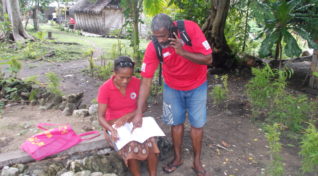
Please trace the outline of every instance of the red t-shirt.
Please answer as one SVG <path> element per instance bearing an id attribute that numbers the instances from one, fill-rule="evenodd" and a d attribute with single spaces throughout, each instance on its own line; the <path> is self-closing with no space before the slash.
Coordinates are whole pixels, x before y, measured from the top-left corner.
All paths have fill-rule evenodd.
<path id="1" fill-rule="evenodd" d="M 107 104 L 107 109 L 105 114 L 105 118 L 107 121 L 119 118 L 126 114 L 134 111 L 137 107 L 137 100 L 139 92 L 140 83 L 140 79 L 136 78 L 137 77 L 132 77 L 126 89 L 126 95 L 122 95 L 117 87 L 115 86 L 113 81 L 114 77 L 110 78 L 112 79 L 107 80 L 104 84 L 100 86 L 97 99 L 98 103 L 103 104 Z"/>
<path id="2" fill-rule="evenodd" d="M 163 76 L 166 84 L 170 87 L 179 90 L 191 90 L 198 87 L 206 81 L 207 65 L 202 65 L 192 62 L 185 58 L 175 53 L 175 49 L 172 47 L 168 47 L 163 49 L 162 48 L 163 62 Z M 185 29 L 191 40 L 193 46 L 184 45 L 183 49 L 189 52 L 196 53 L 200 53 L 204 55 L 212 54 L 212 50 L 203 33 L 199 26 L 195 22 L 187 20 L 184 20 Z M 141 75 L 146 78 L 152 78 L 159 64 L 159 60 L 158 60 L 154 46 L 152 42 L 150 42 L 147 47 L 145 53 L 141 70 Z"/>

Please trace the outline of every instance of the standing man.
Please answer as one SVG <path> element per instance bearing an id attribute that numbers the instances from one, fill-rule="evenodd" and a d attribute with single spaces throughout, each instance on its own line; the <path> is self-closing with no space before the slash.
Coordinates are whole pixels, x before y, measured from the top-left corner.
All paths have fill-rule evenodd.
<path id="1" fill-rule="evenodd" d="M 174 159 L 166 165 L 163 169 L 166 173 L 173 173 L 177 168 L 183 164 L 182 157 L 182 147 L 184 132 L 184 123 L 187 116 L 191 125 L 191 135 L 194 158 L 193 159 L 193 169 L 198 176 L 205 176 L 206 172 L 203 167 L 201 161 L 201 155 L 203 132 L 203 127 L 206 122 L 207 83 L 207 65 L 212 64 L 212 50 L 199 26 L 195 22 L 187 20 L 183 21 L 185 32 L 190 40 L 190 45 L 182 40 L 180 35 L 182 32 L 174 29 L 180 25 L 175 22 L 173 22 L 169 16 L 165 14 L 158 14 L 153 18 L 151 26 L 153 37 L 159 44 L 161 48 L 156 47 L 154 40 L 148 44 L 141 69 L 142 78 L 138 103 L 138 107 L 133 122 L 135 127 L 141 127 L 142 108 L 146 102 L 151 89 L 152 79 L 159 64 L 157 53 L 162 53 L 163 63 L 162 65 L 164 81 L 163 100 L 163 120 L 166 124 L 171 125 L 171 133 L 174 149 Z"/>

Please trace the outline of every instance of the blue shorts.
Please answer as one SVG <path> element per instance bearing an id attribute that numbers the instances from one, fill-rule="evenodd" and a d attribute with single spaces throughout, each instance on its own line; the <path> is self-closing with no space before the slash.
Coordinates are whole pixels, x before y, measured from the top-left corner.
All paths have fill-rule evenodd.
<path id="1" fill-rule="evenodd" d="M 182 91 L 170 88 L 168 85 L 164 84 L 163 97 L 163 122 L 169 125 L 179 125 L 184 123 L 186 118 L 186 112 L 188 115 L 189 121 L 192 127 L 197 128 L 202 128 L 206 122 L 206 115 L 207 93 L 207 81 L 197 88 L 187 91 Z"/>

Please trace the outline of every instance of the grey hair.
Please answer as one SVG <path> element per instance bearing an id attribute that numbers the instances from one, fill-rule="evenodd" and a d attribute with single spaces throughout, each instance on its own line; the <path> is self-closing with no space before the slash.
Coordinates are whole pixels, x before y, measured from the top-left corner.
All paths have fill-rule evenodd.
<path id="1" fill-rule="evenodd" d="M 168 29 L 168 31 L 173 24 L 173 22 L 171 18 L 167 15 L 163 13 L 159 13 L 161 14 L 158 14 L 152 19 L 151 28 L 152 31 L 157 31 L 161 29 L 162 28 Z"/>

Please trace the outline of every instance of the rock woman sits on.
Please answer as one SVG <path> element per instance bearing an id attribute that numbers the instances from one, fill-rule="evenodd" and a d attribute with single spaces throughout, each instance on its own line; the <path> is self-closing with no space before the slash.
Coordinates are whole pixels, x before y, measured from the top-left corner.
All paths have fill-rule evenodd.
<path id="1" fill-rule="evenodd" d="M 121 56 L 114 61 L 114 72 L 113 76 L 101 85 L 98 92 L 98 118 L 100 125 L 104 128 L 106 140 L 113 146 L 113 144 L 118 138 L 116 128 L 121 126 L 127 122 L 130 122 L 134 116 L 137 105 L 138 93 L 139 95 L 140 80 L 133 76 L 134 68 L 134 63 L 129 57 Z M 159 150 L 155 138 L 150 138 L 143 143 L 140 143 L 133 141 L 125 145 L 125 146 L 117 152 L 123 159 L 133 176 L 140 176 L 141 174 L 138 160 L 147 160 L 148 164 L 149 176 L 157 176 L 157 157 Z M 114 124 L 115 128 L 112 128 Z"/>

